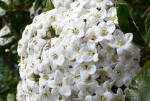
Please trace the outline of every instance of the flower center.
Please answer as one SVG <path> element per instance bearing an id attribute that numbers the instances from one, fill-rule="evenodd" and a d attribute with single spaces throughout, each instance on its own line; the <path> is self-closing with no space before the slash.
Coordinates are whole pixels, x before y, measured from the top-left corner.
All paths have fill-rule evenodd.
<path id="1" fill-rule="evenodd" d="M 103 0 L 96 0 L 99 2 L 103 2 Z"/>
<path id="2" fill-rule="evenodd" d="M 48 94 L 46 93 L 44 93 L 44 95 L 47 99 L 48 98 Z"/>
<path id="3" fill-rule="evenodd" d="M 87 65 L 85 65 L 83 66 L 84 70 L 88 70 L 89 68 L 89 66 Z"/>
<path id="4" fill-rule="evenodd" d="M 53 54 L 53 58 L 54 60 L 58 59 L 58 55 L 57 54 Z"/>
<path id="5" fill-rule="evenodd" d="M 111 53 L 113 49 L 112 47 L 108 47 L 107 50 L 110 54 Z"/>
<path id="6" fill-rule="evenodd" d="M 125 58 L 128 60 L 132 58 L 132 55 L 129 53 L 125 55 Z"/>
<path id="7" fill-rule="evenodd" d="M 52 16 L 51 17 L 51 22 L 55 22 L 56 21 L 56 17 Z"/>
<path id="8" fill-rule="evenodd" d="M 94 54 L 95 54 L 93 50 L 89 49 L 88 48 L 88 53 L 90 56 L 94 56 Z"/>
<path id="9" fill-rule="evenodd" d="M 91 40 L 96 40 L 97 38 L 95 34 L 91 34 L 90 37 Z"/>
<path id="10" fill-rule="evenodd" d="M 112 21 L 114 21 L 116 17 L 117 16 L 111 16 L 110 19 Z"/>
<path id="11" fill-rule="evenodd" d="M 37 45 L 37 41 L 35 40 L 32 42 L 36 45 Z"/>
<path id="12" fill-rule="evenodd" d="M 75 35 L 79 34 L 79 30 L 76 28 L 72 30 L 72 33 Z"/>
<path id="13" fill-rule="evenodd" d="M 94 17 L 98 19 L 101 18 L 101 15 L 97 14 L 95 14 Z"/>
<path id="14" fill-rule="evenodd" d="M 40 25 L 39 27 L 40 31 L 43 27 L 43 25 Z"/>
<path id="15" fill-rule="evenodd" d="M 104 96 L 100 96 L 99 99 L 99 101 L 106 101 L 106 98 Z"/>
<path id="16" fill-rule="evenodd" d="M 89 75 L 88 78 L 87 77 L 86 82 L 90 82 L 92 79 L 91 75 L 90 77 Z"/>
<path id="17" fill-rule="evenodd" d="M 43 78 L 47 80 L 50 78 L 46 75 L 44 75 Z"/>
<path id="18" fill-rule="evenodd" d="M 80 47 L 75 47 L 75 51 L 78 52 L 80 51 Z"/>
<path id="19" fill-rule="evenodd" d="M 57 86 L 58 85 L 60 87 L 62 87 L 63 83 L 62 82 L 58 82 Z"/>
<path id="20" fill-rule="evenodd" d="M 123 72 L 124 74 L 124 69 L 123 68 L 119 68 L 121 69 L 117 70 L 117 74 L 120 76 L 122 76 Z"/>
<path id="21" fill-rule="evenodd" d="M 118 43 L 119 46 L 121 46 L 125 45 L 126 41 L 124 39 L 120 39 Z"/>
<path id="22" fill-rule="evenodd" d="M 99 62 L 102 62 L 100 63 L 104 62 L 104 57 L 103 56 L 99 56 Z"/>
<path id="23" fill-rule="evenodd" d="M 106 36 L 108 33 L 107 29 L 103 29 L 102 31 L 102 35 Z"/>

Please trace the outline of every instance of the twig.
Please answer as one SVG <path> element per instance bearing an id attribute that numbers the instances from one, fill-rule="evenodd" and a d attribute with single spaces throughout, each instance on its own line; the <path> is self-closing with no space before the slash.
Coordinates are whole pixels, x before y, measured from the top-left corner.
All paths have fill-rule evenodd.
<path id="1" fill-rule="evenodd" d="M 150 5 L 142 16 L 142 18 L 146 19 L 148 14 L 150 11 Z"/>

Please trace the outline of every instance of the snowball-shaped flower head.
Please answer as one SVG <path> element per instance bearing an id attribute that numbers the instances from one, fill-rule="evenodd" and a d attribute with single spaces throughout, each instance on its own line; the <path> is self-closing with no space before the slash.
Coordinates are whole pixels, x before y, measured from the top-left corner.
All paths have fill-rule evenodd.
<path id="1" fill-rule="evenodd" d="M 54 0 L 54 4 L 56 8 L 50 11 L 45 12 L 34 18 L 33 23 L 27 26 L 23 33 L 22 39 L 19 41 L 18 50 L 18 54 L 20 55 L 21 59 L 19 66 L 20 66 L 20 72 L 21 80 L 18 86 L 17 100 L 20 101 L 124 101 L 124 91 L 126 90 L 121 88 L 126 88 L 131 80 L 140 69 L 140 67 L 138 63 L 140 58 L 140 50 L 132 43 L 133 37 L 132 33 L 125 34 L 117 27 L 118 23 L 116 13 L 116 8 L 111 0 Z"/>

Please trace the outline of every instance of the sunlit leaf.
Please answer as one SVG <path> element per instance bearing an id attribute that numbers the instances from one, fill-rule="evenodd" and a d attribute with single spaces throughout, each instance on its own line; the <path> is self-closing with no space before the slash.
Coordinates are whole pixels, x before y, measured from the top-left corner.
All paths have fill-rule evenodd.
<path id="1" fill-rule="evenodd" d="M 132 81 L 130 85 L 129 86 L 129 87 L 126 92 L 126 100 L 124 101 L 149 101 L 150 97 L 150 61 L 146 63 L 142 69 Z"/>
<path id="2" fill-rule="evenodd" d="M 46 5 L 45 11 L 51 10 L 55 8 L 54 5 L 51 0 L 47 0 Z"/>

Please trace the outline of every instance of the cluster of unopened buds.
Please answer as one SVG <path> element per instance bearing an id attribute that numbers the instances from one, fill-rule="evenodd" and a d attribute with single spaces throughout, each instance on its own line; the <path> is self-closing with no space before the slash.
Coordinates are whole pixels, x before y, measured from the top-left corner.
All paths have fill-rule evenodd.
<path id="1" fill-rule="evenodd" d="M 45 12 L 34 18 L 33 23 L 27 26 L 24 31 L 21 39 L 18 44 L 18 53 L 21 58 L 20 61 L 19 68 L 21 80 L 18 86 L 17 100 L 20 101 L 124 101 L 125 97 L 125 91 L 127 87 L 131 80 L 140 69 L 139 63 L 140 59 L 139 48 L 132 43 L 133 37 L 133 33 L 127 33 L 125 34 L 119 29 L 114 1 L 108 0 L 60 0 L 60 2 L 54 0 L 55 9 Z"/>

